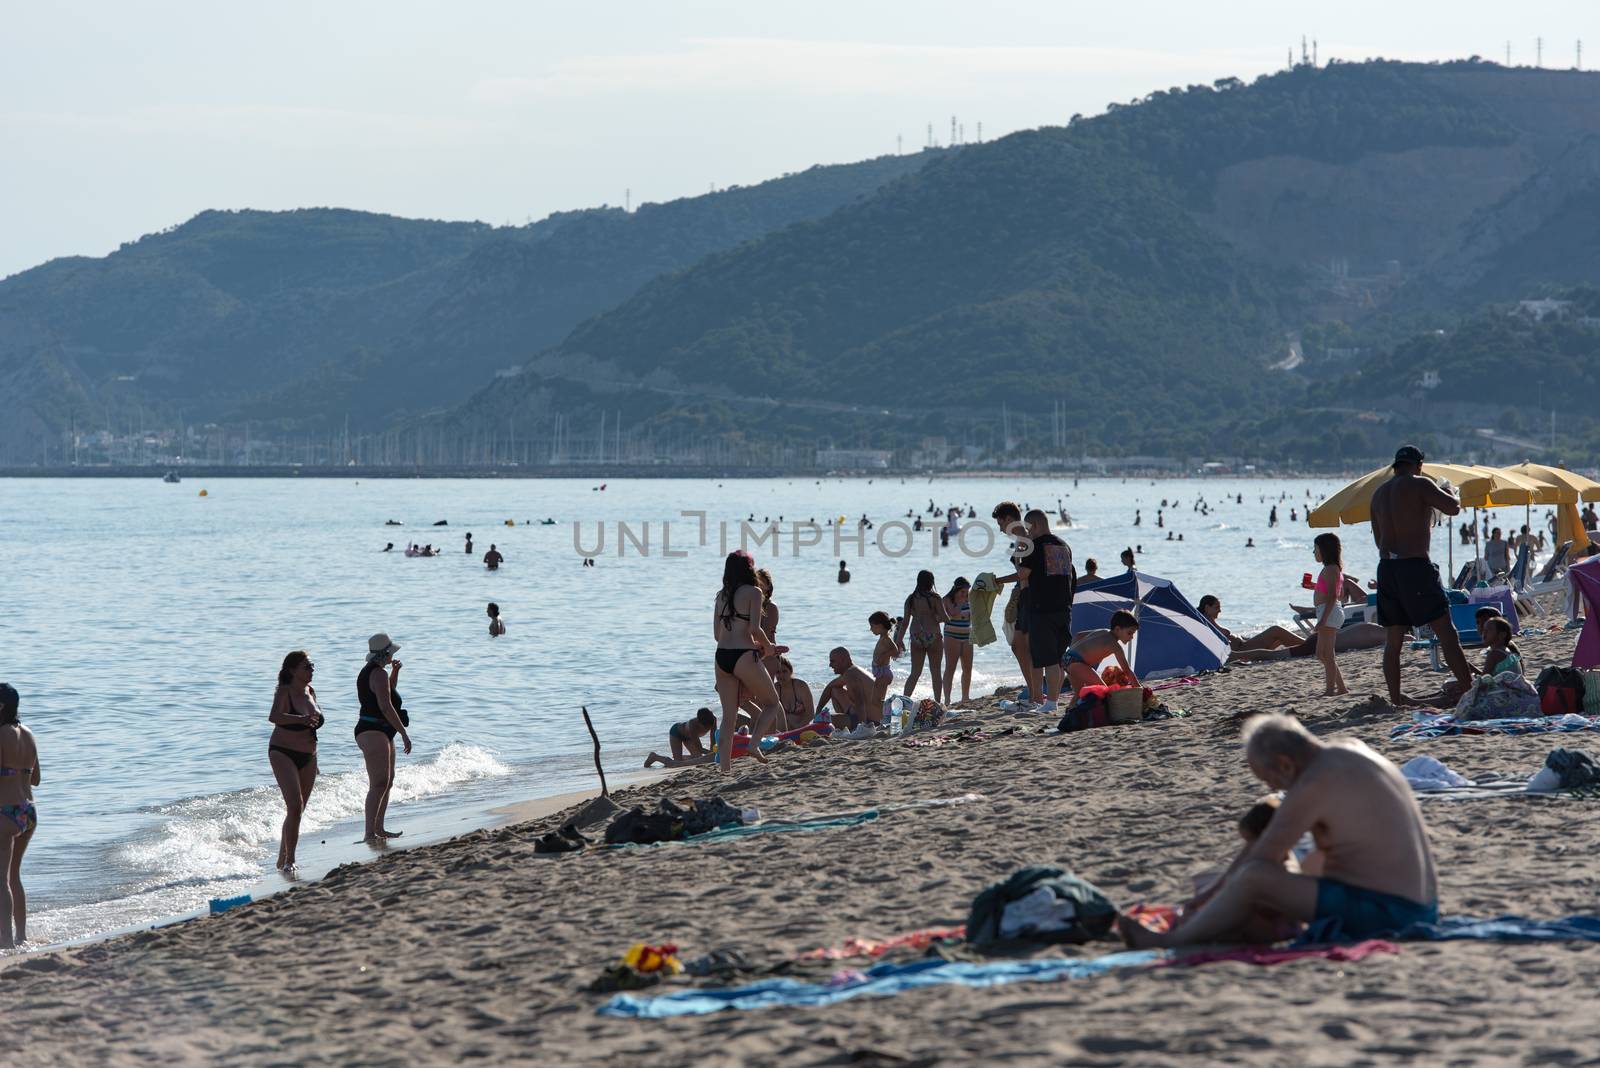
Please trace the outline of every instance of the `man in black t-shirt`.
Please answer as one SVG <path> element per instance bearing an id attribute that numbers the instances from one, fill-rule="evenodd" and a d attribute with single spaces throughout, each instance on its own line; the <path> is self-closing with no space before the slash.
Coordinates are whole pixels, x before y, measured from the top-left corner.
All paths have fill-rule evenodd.
<path id="1" fill-rule="evenodd" d="M 1063 674 L 1061 660 L 1071 642 L 1071 609 L 1075 584 L 1075 574 L 1070 547 L 1050 531 L 1048 515 L 1037 509 L 1028 512 L 1024 519 L 1033 550 L 1017 563 L 1018 573 L 1026 582 L 1029 593 L 1027 635 L 1034 671 L 1044 670 L 1046 698 L 1041 711 L 1053 711 L 1062 686 Z"/>

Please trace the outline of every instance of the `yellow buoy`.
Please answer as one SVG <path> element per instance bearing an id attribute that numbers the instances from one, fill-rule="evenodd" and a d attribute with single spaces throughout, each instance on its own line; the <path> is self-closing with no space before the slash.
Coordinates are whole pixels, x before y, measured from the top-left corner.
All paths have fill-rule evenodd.
<path id="1" fill-rule="evenodd" d="M 509 527 L 513 527 L 516 525 L 514 519 L 507 519 L 504 521 L 504 525 Z"/>
<path id="2" fill-rule="evenodd" d="M 208 491 L 204 489 L 201 489 L 198 495 L 201 497 L 208 497 Z"/>

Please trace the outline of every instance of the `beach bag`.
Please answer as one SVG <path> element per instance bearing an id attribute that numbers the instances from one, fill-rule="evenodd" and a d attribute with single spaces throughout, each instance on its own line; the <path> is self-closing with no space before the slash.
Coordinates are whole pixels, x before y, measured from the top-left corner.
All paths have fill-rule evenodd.
<path id="1" fill-rule="evenodd" d="M 1058 732 L 1065 733 L 1078 731 L 1095 727 L 1105 726 L 1108 722 L 1105 699 L 1108 692 L 1106 687 L 1086 686 L 1080 689 L 1074 702 L 1064 714 L 1058 724 Z"/>
<path id="2" fill-rule="evenodd" d="M 682 839 L 685 835 L 684 822 L 685 812 L 664 798 L 655 812 L 648 812 L 636 806 L 616 816 L 606 829 L 605 839 L 608 845 L 638 844 L 642 845 Z"/>
<path id="3" fill-rule="evenodd" d="M 1090 883 L 1058 868 L 1032 866 L 1020 869 L 1005 880 L 984 890 L 974 899 L 967 921 L 967 941 L 979 949 L 1021 942 L 1082 944 L 1108 934 L 1117 912 L 1105 895 Z"/>
<path id="4" fill-rule="evenodd" d="M 1537 678 L 1536 687 L 1542 712 L 1546 715 L 1582 714 L 1585 691 L 1583 673 L 1576 669 L 1551 665 L 1542 670 Z"/>
<path id="5" fill-rule="evenodd" d="M 1144 692 L 1142 687 L 1122 687 L 1112 689 L 1107 693 L 1105 701 L 1107 721 L 1112 724 L 1122 724 L 1137 723 L 1142 720 L 1144 711 Z"/>

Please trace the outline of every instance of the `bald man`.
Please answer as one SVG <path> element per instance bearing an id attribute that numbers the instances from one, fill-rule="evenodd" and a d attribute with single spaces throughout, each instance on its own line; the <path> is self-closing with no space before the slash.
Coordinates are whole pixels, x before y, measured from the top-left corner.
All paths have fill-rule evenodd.
<path id="1" fill-rule="evenodd" d="M 1262 911 L 1299 923 L 1337 920 L 1336 938 L 1360 940 L 1403 929 L 1413 923 L 1437 921 L 1437 881 L 1428 838 L 1413 791 L 1394 764 L 1356 739 L 1341 739 L 1326 743 L 1313 736 L 1293 716 L 1256 716 L 1244 725 L 1243 742 L 1250 771 L 1270 788 L 1285 791 L 1282 802 L 1258 838 L 1239 855 L 1207 901 L 1171 931 L 1159 934 L 1126 917 L 1119 919 L 1120 932 L 1131 947 L 1157 947 L 1237 941 Z M 1283 860 L 1309 830 L 1321 859 L 1319 876 L 1290 871 Z"/>
<path id="2" fill-rule="evenodd" d="M 832 720 L 836 728 L 853 731 L 861 722 L 881 724 L 883 720 L 882 708 L 874 698 L 874 680 L 870 674 L 854 663 L 850 653 L 843 647 L 836 647 L 829 655 L 829 667 L 837 676 L 825 686 L 816 704 L 819 709 L 832 702 Z"/>

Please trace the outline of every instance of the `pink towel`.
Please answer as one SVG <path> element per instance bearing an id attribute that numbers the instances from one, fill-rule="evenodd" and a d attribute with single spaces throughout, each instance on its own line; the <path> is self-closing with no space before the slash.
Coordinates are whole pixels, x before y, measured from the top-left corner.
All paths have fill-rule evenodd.
<path id="1" fill-rule="evenodd" d="M 1283 948 L 1263 946 L 1248 946 L 1222 950 L 1195 952 L 1172 957 L 1159 964 L 1171 966 L 1193 966 L 1221 962 L 1237 962 L 1267 966 L 1305 959 L 1324 959 L 1340 962 L 1357 962 L 1374 953 L 1400 953 L 1400 947 L 1393 942 L 1377 939 L 1372 939 L 1349 945 L 1325 945 Z"/>

